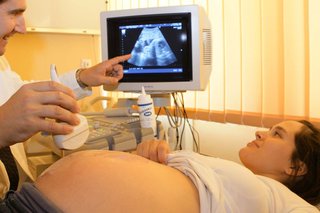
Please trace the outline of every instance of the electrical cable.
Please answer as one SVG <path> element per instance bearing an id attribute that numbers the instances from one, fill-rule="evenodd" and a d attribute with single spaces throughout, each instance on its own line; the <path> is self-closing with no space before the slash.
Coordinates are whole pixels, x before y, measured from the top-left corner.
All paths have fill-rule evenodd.
<path id="1" fill-rule="evenodd" d="M 170 126 L 176 130 L 176 143 L 175 145 L 176 149 L 182 149 L 182 143 L 184 132 L 185 134 L 186 122 L 188 125 L 192 136 L 194 147 L 194 151 L 198 152 L 199 150 L 199 141 L 200 139 L 199 134 L 195 128 L 193 127 L 189 121 L 188 117 L 187 112 L 185 109 L 183 93 L 181 92 L 173 92 L 175 93 L 171 93 L 174 103 L 173 110 L 173 115 L 167 107 L 164 107 L 165 112 Z M 181 132 L 180 134 L 179 132 L 179 127 L 182 127 Z"/>

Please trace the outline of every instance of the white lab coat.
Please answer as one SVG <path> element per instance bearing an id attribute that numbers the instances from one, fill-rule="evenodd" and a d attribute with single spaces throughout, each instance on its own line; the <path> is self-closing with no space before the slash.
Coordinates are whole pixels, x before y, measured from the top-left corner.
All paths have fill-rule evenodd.
<path id="1" fill-rule="evenodd" d="M 4 104 L 22 85 L 29 82 L 21 80 L 20 76 L 16 73 L 12 71 L 7 61 L 4 56 L 0 56 L 0 105 Z M 35 180 L 30 171 L 27 163 L 27 159 L 23 143 L 18 143 L 10 147 L 14 157 L 17 163 L 20 177 L 19 185 L 25 181 L 28 177 L 32 180 Z M 76 70 L 73 70 L 59 77 L 61 82 L 66 85 L 73 89 L 76 94 L 78 99 L 86 96 L 91 95 L 91 90 L 85 90 L 81 88 L 78 84 L 76 80 L 75 75 Z M 3 197 L 10 187 L 8 175 L 2 162 L 0 160 L 0 198 L 4 198 Z"/>

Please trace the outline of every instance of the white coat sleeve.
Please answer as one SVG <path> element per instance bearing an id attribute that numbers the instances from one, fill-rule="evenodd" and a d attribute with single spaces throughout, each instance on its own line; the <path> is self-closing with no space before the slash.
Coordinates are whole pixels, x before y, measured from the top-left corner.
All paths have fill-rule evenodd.
<path id="1" fill-rule="evenodd" d="M 85 88 L 81 88 L 77 81 L 75 76 L 76 72 L 76 70 L 73 70 L 59 76 L 61 83 L 71 88 L 75 93 L 77 97 L 77 101 L 78 100 L 85 97 L 90 96 L 92 93 L 92 91 L 90 87 Z"/>

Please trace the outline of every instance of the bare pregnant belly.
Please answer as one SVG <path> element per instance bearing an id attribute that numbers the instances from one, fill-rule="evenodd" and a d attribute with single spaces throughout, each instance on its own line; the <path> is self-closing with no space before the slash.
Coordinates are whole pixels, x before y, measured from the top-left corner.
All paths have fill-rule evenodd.
<path id="1" fill-rule="evenodd" d="M 160 213 L 199 212 L 199 202 L 198 191 L 189 178 L 173 168 L 160 164 L 151 161 L 136 155 L 122 152 L 95 150 L 78 152 L 63 158 L 50 167 L 44 174 L 39 177 L 35 184 L 38 189 L 49 199 L 65 212 L 110 212 L 114 213 L 119 212 L 141 213 L 145 212 Z"/>

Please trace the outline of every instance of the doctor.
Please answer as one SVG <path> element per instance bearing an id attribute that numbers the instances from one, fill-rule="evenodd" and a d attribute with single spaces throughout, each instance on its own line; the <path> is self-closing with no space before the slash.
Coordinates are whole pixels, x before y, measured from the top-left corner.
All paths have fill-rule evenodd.
<path id="1" fill-rule="evenodd" d="M 79 119 L 74 115 L 80 110 L 76 100 L 91 94 L 90 86 L 98 86 L 106 84 L 116 84 L 123 76 L 123 72 L 122 67 L 119 63 L 129 59 L 131 55 L 120 56 L 103 62 L 87 69 L 73 70 L 59 77 L 62 84 L 51 81 L 27 83 L 21 80 L 18 74 L 12 71 L 8 63 L 2 55 L 5 53 L 5 49 L 10 37 L 17 33 L 26 33 L 26 28 L 23 14 L 26 9 L 26 0 L 0 0 L 0 149 L 10 146 L 12 152 L 19 165 L 20 183 L 21 181 L 21 174 L 26 173 L 32 180 L 33 178 L 29 171 L 23 146 L 22 142 L 26 141 L 32 136 L 40 131 L 45 131 L 54 134 L 67 134 L 73 132 L 73 127 L 79 123 Z M 0 160 L 0 198 L 10 187 L 9 179 L 4 165 Z M 54 120 L 62 121 L 68 124 L 58 123 Z"/>

